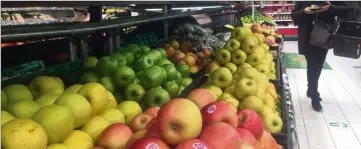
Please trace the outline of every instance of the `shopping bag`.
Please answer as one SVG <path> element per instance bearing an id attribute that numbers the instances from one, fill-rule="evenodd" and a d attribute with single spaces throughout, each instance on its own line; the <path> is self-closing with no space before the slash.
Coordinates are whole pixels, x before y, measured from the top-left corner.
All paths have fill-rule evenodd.
<path id="1" fill-rule="evenodd" d="M 319 20 L 320 19 L 315 19 L 313 23 L 314 23 L 314 25 L 310 36 L 310 40 L 309 43 L 314 46 L 319 47 L 323 49 L 328 49 L 332 48 L 333 44 L 332 39 L 332 34 L 334 31 L 334 24 L 329 24 Z"/>

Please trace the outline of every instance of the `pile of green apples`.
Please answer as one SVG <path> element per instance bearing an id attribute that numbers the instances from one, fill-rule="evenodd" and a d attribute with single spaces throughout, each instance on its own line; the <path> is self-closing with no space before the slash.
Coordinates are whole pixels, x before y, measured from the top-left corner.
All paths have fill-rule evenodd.
<path id="1" fill-rule="evenodd" d="M 141 105 L 145 109 L 154 106 L 160 106 L 170 99 L 178 96 L 183 90 L 187 86 L 193 81 L 189 76 L 190 73 L 189 66 L 185 64 L 175 64 L 167 58 L 167 52 L 164 48 L 152 49 L 145 45 L 128 44 L 118 50 L 109 56 L 102 57 L 98 60 L 94 57 L 89 57 L 84 63 L 84 67 L 88 70 L 81 76 L 80 83 L 98 82 L 104 86 L 109 91 L 114 94 L 115 97 L 118 102 L 125 101 L 135 101 Z"/>
<path id="2" fill-rule="evenodd" d="M 210 76 L 207 82 L 202 87 L 212 90 L 218 100 L 225 100 L 233 103 L 239 109 L 252 109 L 262 116 L 266 128 L 274 133 L 281 132 L 283 124 L 279 114 L 279 99 L 273 84 L 269 82 L 270 77 L 270 73 L 274 73 L 274 68 L 273 59 L 273 55 L 268 51 L 269 47 L 264 42 L 264 36 L 261 34 L 253 33 L 251 29 L 247 27 L 236 27 L 232 33 L 232 38 L 228 41 L 223 49 L 217 50 L 216 56 L 216 60 L 212 62 L 207 68 L 207 72 Z"/>

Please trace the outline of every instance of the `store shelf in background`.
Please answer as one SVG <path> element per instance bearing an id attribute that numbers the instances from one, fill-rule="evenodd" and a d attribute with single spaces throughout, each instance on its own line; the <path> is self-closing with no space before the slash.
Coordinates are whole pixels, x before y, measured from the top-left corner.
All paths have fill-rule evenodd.
<path id="1" fill-rule="evenodd" d="M 288 26 L 278 26 L 277 29 L 296 29 L 299 27 L 292 25 Z"/>
<path id="2" fill-rule="evenodd" d="M 216 13 L 223 10 L 232 8 L 229 6 L 224 6 L 224 7 L 208 9 L 189 12 L 179 13 L 170 13 L 166 16 L 140 16 L 122 20 L 107 20 L 102 22 L 94 23 L 79 23 L 67 26 L 60 25 L 62 26 L 57 25 L 47 26 L 47 30 L 44 30 L 44 27 L 32 27 L 26 31 L 18 29 L 20 28 L 14 29 L 2 30 L 2 42 L 7 41 L 31 38 L 38 37 L 36 38 L 41 38 L 59 36 L 80 34 L 84 34 L 84 33 L 88 34 L 92 32 L 99 31 L 130 26 L 140 24 L 148 23 L 156 21 L 161 21 L 171 19 L 186 17 L 197 14 L 208 13 Z"/>
<path id="3" fill-rule="evenodd" d="M 291 12 L 265 12 L 265 14 L 275 15 L 282 14 L 291 14 Z"/>
<path id="4" fill-rule="evenodd" d="M 279 28 L 278 27 L 277 32 L 284 35 L 297 35 L 298 34 L 298 30 L 297 27 L 295 28 Z"/>
<path id="5" fill-rule="evenodd" d="M 18 11 L 50 11 L 48 10 L 52 11 L 57 10 L 59 11 L 64 10 L 74 10 L 74 8 L 70 7 L 15 7 L 11 8 L 1 8 L 1 11 L 7 12 Z"/>
<path id="6" fill-rule="evenodd" d="M 265 4 L 262 6 L 267 7 L 277 7 L 288 6 L 292 6 L 295 4 L 290 4 L 286 3 L 288 4 Z M 260 5 L 255 5 L 255 7 L 260 7 Z"/>

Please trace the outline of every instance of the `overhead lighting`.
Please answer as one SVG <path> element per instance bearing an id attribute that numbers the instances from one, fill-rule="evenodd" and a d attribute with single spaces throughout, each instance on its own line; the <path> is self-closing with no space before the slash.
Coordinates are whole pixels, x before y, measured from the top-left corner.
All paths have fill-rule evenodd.
<path id="1" fill-rule="evenodd" d="M 223 6 L 205 6 L 203 7 L 186 7 L 172 8 L 172 10 L 186 10 L 190 9 L 197 10 L 209 9 L 214 8 L 219 8 Z M 162 9 L 158 8 L 155 8 L 151 9 L 144 9 L 147 11 L 162 11 Z"/>

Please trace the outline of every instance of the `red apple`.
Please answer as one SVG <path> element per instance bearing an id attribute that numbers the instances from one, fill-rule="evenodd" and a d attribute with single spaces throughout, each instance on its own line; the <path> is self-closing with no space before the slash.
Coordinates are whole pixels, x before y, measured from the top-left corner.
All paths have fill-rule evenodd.
<path id="1" fill-rule="evenodd" d="M 263 123 L 263 122 L 260 116 L 254 111 L 250 109 L 244 109 L 237 112 L 238 120 L 238 126 L 239 128 L 243 128 L 248 130 L 255 136 L 257 140 L 262 136 L 264 130 Z"/>
<path id="2" fill-rule="evenodd" d="M 223 122 L 218 122 L 206 126 L 202 131 L 199 137 L 200 139 L 201 140 L 207 143 L 212 147 L 215 149 L 240 149 L 240 137 L 238 133 L 235 128 L 228 124 Z"/>
<path id="3" fill-rule="evenodd" d="M 165 142 L 158 138 L 152 137 L 144 137 L 146 138 L 142 138 L 135 141 L 130 147 L 130 149 L 170 149 L 170 148 Z"/>
<path id="4" fill-rule="evenodd" d="M 98 144 L 96 144 L 100 147 L 107 148 L 125 148 L 128 141 L 132 136 L 133 134 L 132 130 L 126 125 L 121 123 L 114 123 L 109 126 L 101 133 L 99 137 Z"/>
<path id="5" fill-rule="evenodd" d="M 178 145 L 175 149 L 212 149 L 212 147 L 207 143 L 201 140 L 197 139 L 191 139 L 193 140 L 188 140 Z"/>
<path id="6" fill-rule="evenodd" d="M 171 59 L 172 59 L 174 63 L 179 63 L 185 58 L 185 54 L 184 53 L 179 51 L 180 52 L 175 52 L 177 53 L 173 54 Z"/>
<path id="7" fill-rule="evenodd" d="M 161 138 L 159 132 L 159 125 L 156 121 L 151 125 L 149 126 L 149 130 L 148 128 L 147 131 L 145 135 L 145 137 L 152 137 Z"/>
<path id="8" fill-rule="evenodd" d="M 215 70 L 219 68 L 221 66 L 215 61 L 211 61 L 213 62 L 209 63 L 206 69 L 206 71 L 209 75 L 210 74 Z"/>
<path id="9" fill-rule="evenodd" d="M 235 128 L 237 128 L 238 124 L 238 118 L 236 112 L 230 108 L 230 106 L 224 102 L 214 102 L 212 103 L 211 103 L 202 108 L 201 113 L 202 111 L 202 115 L 203 125 L 207 125 L 218 122 L 224 122 L 230 125 Z"/>
<path id="10" fill-rule="evenodd" d="M 146 132 L 148 131 L 144 129 L 142 130 L 141 130 L 135 133 L 134 134 L 128 141 L 127 144 L 127 148 L 128 148 L 137 140 L 144 137 Z"/>
<path id="11" fill-rule="evenodd" d="M 241 147 L 242 145 L 247 146 L 249 146 L 255 148 L 257 148 L 257 144 L 258 142 L 254 135 L 249 131 L 246 129 L 242 128 L 238 128 L 236 129 L 239 135 L 240 135 L 241 141 Z"/>
<path id="12" fill-rule="evenodd" d="M 211 50 L 208 48 L 204 48 L 203 47 L 202 52 L 204 55 L 205 60 L 206 59 L 210 57 L 211 55 Z"/>
<path id="13" fill-rule="evenodd" d="M 148 130 L 156 121 L 156 117 L 155 117 L 151 119 L 147 124 L 145 128 L 146 129 Z"/>
<path id="14" fill-rule="evenodd" d="M 270 132 L 266 131 L 264 131 L 261 137 L 258 142 L 257 147 L 260 149 L 279 149 L 280 146 L 272 136 Z"/>
<path id="15" fill-rule="evenodd" d="M 218 102 L 223 102 L 227 104 L 230 108 L 231 109 L 236 113 L 237 113 L 237 107 L 232 103 L 228 101 L 220 101 Z"/>
<path id="16" fill-rule="evenodd" d="M 193 139 L 197 138 L 201 132 L 202 126 L 202 116 L 200 110 L 196 104 L 189 100 L 179 99 L 173 99 L 165 103 L 159 111 L 157 118 L 157 122 L 155 122 L 159 124 L 159 133 L 162 139 L 167 143 L 171 145 L 177 145 L 186 140 Z"/>
<path id="17" fill-rule="evenodd" d="M 216 101 L 216 100 L 210 91 L 206 89 L 198 88 L 193 90 L 188 94 L 186 98 L 192 101 L 193 102 L 201 109 L 205 106 L 212 102 Z"/>
<path id="18" fill-rule="evenodd" d="M 185 53 L 188 52 L 192 52 L 193 51 L 191 42 L 187 41 L 182 41 L 180 45 L 180 50 Z"/>
<path id="19" fill-rule="evenodd" d="M 197 52 L 196 55 L 199 60 L 203 60 L 205 57 L 204 53 L 200 52 Z"/>
<path id="20" fill-rule="evenodd" d="M 147 114 L 142 113 L 137 115 L 131 120 L 130 125 L 130 126 L 134 133 L 135 132 L 136 132 L 140 130 L 145 129 L 145 128 L 147 124 L 152 118 L 153 117 Z"/>
<path id="21" fill-rule="evenodd" d="M 155 107 L 151 107 L 147 109 L 144 113 L 149 115 L 153 117 L 156 117 L 160 108 L 161 107 L 153 106 Z"/>
<path id="22" fill-rule="evenodd" d="M 174 55 L 175 51 L 173 48 L 174 47 L 168 46 L 170 47 L 166 47 L 166 52 L 168 57 L 172 57 L 170 56 Z"/>

